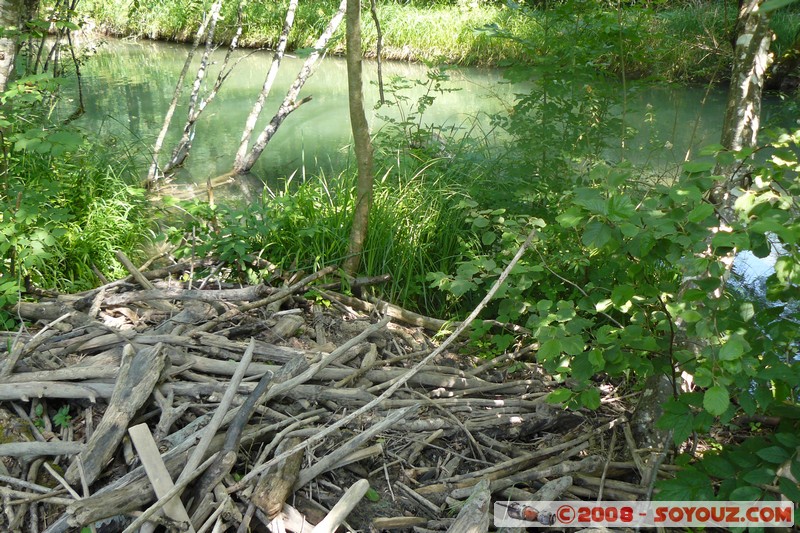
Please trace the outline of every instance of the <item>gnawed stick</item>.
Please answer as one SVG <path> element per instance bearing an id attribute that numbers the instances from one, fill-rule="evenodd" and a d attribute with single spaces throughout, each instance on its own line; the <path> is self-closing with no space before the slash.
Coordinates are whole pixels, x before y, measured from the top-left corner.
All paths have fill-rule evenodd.
<path id="1" fill-rule="evenodd" d="M 154 489 L 155 495 L 161 499 L 174 485 L 167 469 L 162 460 L 156 444 L 146 424 L 140 424 L 130 428 L 128 432 L 134 445 L 138 451 L 140 460 Z M 194 532 L 188 514 L 179 497 L 174 497 L 165 503 L 163 509 L 165 515 L 179 523 L 183 523 L 188 527 L 187 531 Z"/>
<path id="2" fill-rule="evenodd" d="M 80 457 L 88 484 L 93 484 L 117 449 L 132 418 L 150 396 L 160 377 L 165 364 L 166 357 L 163 351 L 163 345 L 158 345 L 142 349 L 134 353 L 134 348 L 129 345 L 125 348 L 117 380 L 109 404 L 102 419 L 93 433 Z M 73 462 L 67 470 L 65 477 L 71 484 L 77 483 L 80 479 L 77 463 Z"/>
<path id="3" fill-rule="evenodd" d="M 154 286 L 150 280 L 142 274 L 122 251 L 118 250 L 114 252 L 117 258 L 140 285 L 147 290 L 153 290 Z M 154 301 L 149 303 L 153 308 L 170 313 L 176 310 L 175 306 L 166 302 Z"/>
<path id="4" fill-rule="evenodd" d="M 487 533 L 489 524 L 489 511 L 491 500 L 490 484 L 487 479 L 483 479 L 471 489 L 471 494 L 464 505 L 459 512 L 455 521 L 446 532 L 450 533 Z"/>
<path id="5" fill-rule="evenodd" d="M 334 533 L 338 527 L 347 517 L 353 509 L 361 500 L 369 488 L 369 482 L 365 479 L 360 479 L 348 489 L 342 497 L 323 520 L 312 530 L 312 533 Z"/>
<path id="6" fill-rule="evenodd" d="M 251 497 L 251 502 L 264 512 L 272 521 L 281 513 L 287 499 L 293 492 L 293 488 L 302 465 L 304 454 L 302 449 L 280 462 L 260 478 Z M 280 454 L 285 450 L 296 447 L 304 440 L 294 436 L 283 440 L 276 449 L 276 453 Z"/>

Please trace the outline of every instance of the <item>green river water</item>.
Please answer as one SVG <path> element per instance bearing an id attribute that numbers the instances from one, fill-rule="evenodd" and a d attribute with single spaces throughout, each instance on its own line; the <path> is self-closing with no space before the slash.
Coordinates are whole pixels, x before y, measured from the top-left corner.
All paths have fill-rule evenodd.
<path id="1" fill-rule="evenodd" d="M 163 42 L 108 40 L 84 66 L 84 88 L 87 111 L 79 123 L 94 132 L 117 133 L 124 139 L 133 139 L 134 149 L 145 156 L 160 128 L 189 48 L 185 45 Z M 342 58 L 326 57 L 299 95 L 314 98 L 288 117 L 252 171 L 259 178 L 270 183 L 304 167 L 309 175 L 318 170 L 335 173 L 346 165 L 351 137 L 348 117 L 346 67 Z M 642 86 L 627 97 L 626 121 L 641 133 L 627 143 L 629 159 L 645 160 L 657 153 L 661 164 L 679 164 L 688 149 L 718 142 L 724 102 L 724 91 L 716 89 L 708 92 L 703 88 Z M 230 170 L 246 117 L 261 88 L 273 54 L 268 51 L 238 51 L 235 58 L 243 58 L 199 120 L 191 156 L 178 175 L 178 181 L 199 183 Z M 423 124 L 451 128 L 467 128 L 478 116 L 485 132 L 489 127 L 488 115 L 512 108 L 515 94 L 524 92 L 526 87 L 503 82 L 502 71 L 495 69 L 456 68 L 449 71 L 450 80 L 445 86 L 456 90 L 438 95 L 423 117 Z M 286 56 L 256 131 L 269 121 L 300 68 L 303 59 Z M 373 109 L 378 99 L 375 62 L 367 61 L 364 68 L 367 111 L 372 130 L 377 132 L 384 124 L 381 115 L 401 116 L 398 108 Z M 417 64 L 384 62 L 384 80 L 400 77 L 409 80 L 426 79 L 427 66 Z M 185 107 L 179 107 L 173 120 L 172 133 L 165 144 L 165 154 L 170 151 L 186 118 Z M 780 102 L 765 101 L 764 122 L 781 109 Z M 424 92 L 420 86 L 404 93 L 413 101 Z M 210 69 L 207 79 L 212 84 L 218 64 Z M 188 72 L 187 85 L 194 80 L 195 67 Z M 218 63 L 224 54 L 221 50 L 213 56 Z M 400 107 L 406 113 L 410 112 L 409 102 Z M 647 144 L 652 138 L 658 138 L 657 146 Z"/>

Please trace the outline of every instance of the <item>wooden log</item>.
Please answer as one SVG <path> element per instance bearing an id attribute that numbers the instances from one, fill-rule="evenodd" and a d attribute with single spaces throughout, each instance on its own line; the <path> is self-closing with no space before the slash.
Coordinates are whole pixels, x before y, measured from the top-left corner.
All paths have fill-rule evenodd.
<path id="1" fill-rule="evenodd" d="M 84 445 L 78 442 L 64 441 L 55 441 L 51 442 L 13 442 L 0 444 L 0 456 L 14 457 L 30 459 L 41 456 L 75 455 L 83 451 Z"/>
<path id="2" fill-rule="evenodd" d="M 207 302 L 251 301 L 263 297 L 271 292 L 271 289 L 262 284 L 236 289 L 218 289 L 192 290 L 180 288 L 159 289 L 155 288 L 147 290 L 125 292 L 106 297 L 103 303 L 103 307 L 122 306 L 129 305 L 136 302 L 146 302 L 156 300 L 193 300 Z"/>
<path id="3" fill-rule="evenodd" d="M 87 382 L 78 384 L 55 381 L 53 382 L 35 382 L 0 384 L 0 400 L 28 401 L 32 398 L 83 399 L 87 399 L 93 403 L 99 398 L 110 398 L 114 387 L 113 383 Z"/>
<path id="4" fill-rule="evenodd" d="M 147 347 L 134 353 L 133 347 L 129 347 L 123 357 L 118 376 L 111 399 L 102 419 L 93 433 L 80 457 L 87 484 L 93 484 L 115 452 L 124 435 L 130 421 L 150 396 L 161 375 L 166 359 L 162 344 L 152 347 Z M 73 462 L 64 476 L 72 485 L 81 480 L 77 464 Z"/>
<path id="5" fill-rule="evenodd" d="M 128 432 L 139 455 L 140 460 L 152 485 L 157 497 L 162 498 L 174 485 L 167 469 L 162 460 L 156 444 L 146 424 L 140 424 L 130 428 Z M 190 533 L 194 533 L 194 529 L 191 524 L 189 516 L 179 497 L 173 497 L 163 507 L 164 514 L 179 524 L 183 524 Z"/>
<path id="6" fill-rule="evenodd" d="M 490 521 L 489 512 L 491 500 L 490 483 L 488 479 L 483 479 L 471 489 L 471 493 L 464 506 L 461 508 L 455 521 L 446 532 L 450 533 L 487 533 Z"/>
<path id="7" fill-rule="evenodd" d="M 11 375 L 3 380 L 7 383 L 23 383 L 36 382 L 59 381 L 74 381 L 98 379 L 112 379 L 116 378 L 119 369 L 117 365 L 100 364 L 95 365 L 75 366 L 60 369 L 18 373 Z"/>
<path id="8" fill-rule="evenodd" d="M 293 493 L 293 488 L 302 465 L 304 454 L 303 449 L 298 451 L 281 461 L 260 478 L 251 496 L 251 502 L 260 509 L 272 520 L 280 514 L 288 497 Z M 275 451 L 279 454 L 301 443 L 303 439 L 296 437 L 283 439 Z"/>
<path id="9" fill-rule="evenodd" d="M 359 504 L 369 488 L 369 482 L 365 479 L 360 479 L 346 491 L 342 497 L 323 520 L 312 529 L 312 533 L 334 533 L 338 527 L 347 517 L 354 508 Z"/>

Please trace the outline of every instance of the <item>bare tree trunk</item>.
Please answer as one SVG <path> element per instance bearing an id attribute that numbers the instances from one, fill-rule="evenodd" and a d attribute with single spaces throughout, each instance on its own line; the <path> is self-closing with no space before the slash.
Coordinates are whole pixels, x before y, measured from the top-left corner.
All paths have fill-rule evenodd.
<path id="1" fill-rule="evenodd" d="M 376 54 L 377 72 L 379 95 L 379 100 L 381 105 L 385 104 L 385 98 L 382 71 L 382 33 L 377 10 L 376 0 L 370 0 L 371 15 L 376 28 Z"/>
<path id="2" fill-rule="evenodd" d="M 237 155 L 234 165 L 233 173 L 242 174 L 250 171 L 279 127 L 289 114 L 311 99 L 307 97 L 297 101 L 299 93 L 306 81 L 311 76 L 314 67 L 323 53 L 328 42 L 342 21 L 348 0 L 341 0 L 340 5 L 325 29 L 314 45 L 314 50 L 306 60 L 297 77 L 287 93 L 277 112 L 270 122 L 260 134 L 249 152 L 246 156 L 241 158 Z"/>
<path id="3" fill-rule="evenodd" d="M 5 91 L 9 79 L 13 72 L 18 43 L 16 37 L 3 35 L 0 39 L 0 93 Z M 0 0 L 0 27 L 5 30 L 13 27 L 20 28 L 22 4 L 19 0 Z"/>
<path id="4" fill-rule="evenodd" d="M 748 0 L 741 3 L 737 24 L 739 34 L 735 44 L 733 69 L 725 115 L 721 143 L 727 150 L 736 151 L 750 147 L 755 147 L 760 120 L 762 93 L 769 64 L 769 48 L 772 36 L 769 24 L 770 14 L 759 10 L 765 0 Z M 728 208 L 731 202 L 730 193 L 731 189 L 742 185 L 741 174 L 719 183 L 712 192 L 711 199 L 715 204 Z M 717 169 L 716 174 L 732 173 L 736 169 Z"/>
<path id="5" fill-rule="evenodd" d="M 288 41 L 288 36 L 293 25 L 295 14 L 299 0 L 290 0 L 284 24 L 274 56 L 263 85 L 261 92 L 248 117 L 242 135 L 240 143 L 235 159 L 235 164 L 237 167 L 243 164 L 247 156 L 249 145 L 257 120 L 260 115 L 278 72 Z"/>
<path id="6" fill-rule="evenodd" d="M 213 101 L 222 85 L 234 68 L 241 60 L 235 62 L 233 66 L 227 68 L 232 55 L 236 48 L 243 29 L 242 25 L 243 17 L 243 5 L 241 0 L 238 5 L 237 30 L 231 41 L 214 85 L 206 96 L 198 101 L 199 93 L 208 65 L 210 54 L 213 50 L 213 38 L 218 17 L 211 20 L 206 40 L 206 47 L 199 67 L 190 98 L 188 112 L 181 139 L 173 150 L 171 158 L 164 168 L 162 173 L 167 174 L 173 169 L 183 164 L 188 156 L 191 149 L 195 131 L 195 125 L 200 116 L 209 103 Z"/>
<path id="7" fill-rule="evenodd" d="M 158 157 L 175 111 L 181 94 L 185 78 L 201 39 L 205 33 L 209 20 L 218 16 L 223 0 L 216 0 L 205 19 L 201 23 L 196 34 L 192 47 L 187 55 L 186 61 L 180 74 L 172 100 L 166 114 L 162 128 L 157 138 L 153 148 L 151 165 L 149 169 L 147 178 L 148 184 L 154 184 L 159 178 Z"/>
<path id="8" fill-rule="evenodd" d="M 349 245 L 348 256 L 343 264 L 344 271 L 353 276 L 357 273 L 367 234 L 369 214 L 373 192 L 373 154 L 368 124 L 363 105 L 362 70 L 362 48 L 360 24 L 360 0 L 347 0 L 346 42 L 347 46 L 346 56 L 347 62 L 349 107 L 351 126 L 354 139 L 354 148 L 358 171 L 356 201 Z"/>

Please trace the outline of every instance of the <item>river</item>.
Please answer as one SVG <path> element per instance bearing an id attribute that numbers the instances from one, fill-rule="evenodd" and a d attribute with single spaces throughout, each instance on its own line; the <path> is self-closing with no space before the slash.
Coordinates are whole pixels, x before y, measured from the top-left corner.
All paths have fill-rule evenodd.
<path id="1" fill-rule="evenodd" d="M 112 133 L 131 142 L 134 153 L 147 154 L 160 128 L 188 50 L 187 45 L 147 41 L 106 40 L 84 67 L 86 113 L 79 123 L 90 131 Z M 253 170 L 256 176 L 269 182 L 303 168 L 310 174 L 321 171 L 336 173 L 346 165 L 350 140 L 345 62 L 342 58 L 325 57 L 300 94 L 314 98 L 287 118 Z M 722 90 L 691 87 L 641 85 L 627 99 L 626 121 L 640 133 L 628 142 L 629 159 L 651 158 L 648 141 L 657 137 L 659 158 L 678 165 L 689 149 L 717 142 L 725 103 Z M 199 121 L 191 155 L 177 180 L 199 183 L 230 170 L 246 117 L 258 94 L 272 58 L 272 52 L 240 50 L 234 56 L 240 62 Z M 475 118 L 485 116 L 512 108 L 516 93 L 524 92 L 525 87 L 504 82 L 500 69 L 456 68 L 447 71 L 450 79 L 444 86 L 454 90 L 433 94 L 435 101 L 422 118 L 424 124 L 449 128 L 465 126 Z M 367 115 L 374 132 L 382 127 L 387 114 L 397 119 L 413 110 L 411 104 L 426 90 L 412 80 L 426 80 L 427 66 L 397 62 L 384 62 L 384 80 L 405 79 L 414 87 L 402 93 L 410 99 L 398 107 L 375 109 L 378 98 L 375 61 L 364 62 Z M 300 58 L 286 56 L 258 126 L 259 130 L 271 118 L 303 62 Z M 170 151 L 186 118 L 185 106 L 176 111 L 171 134 L 164 147 Z M 224 51 L 216 52 L 207 80 L 212 84 Z M 764 112 L 766 121 L 781 108 L 767 99 Z M 190 69 L 186 84 L 192 83 L 195 71 Z"/>

